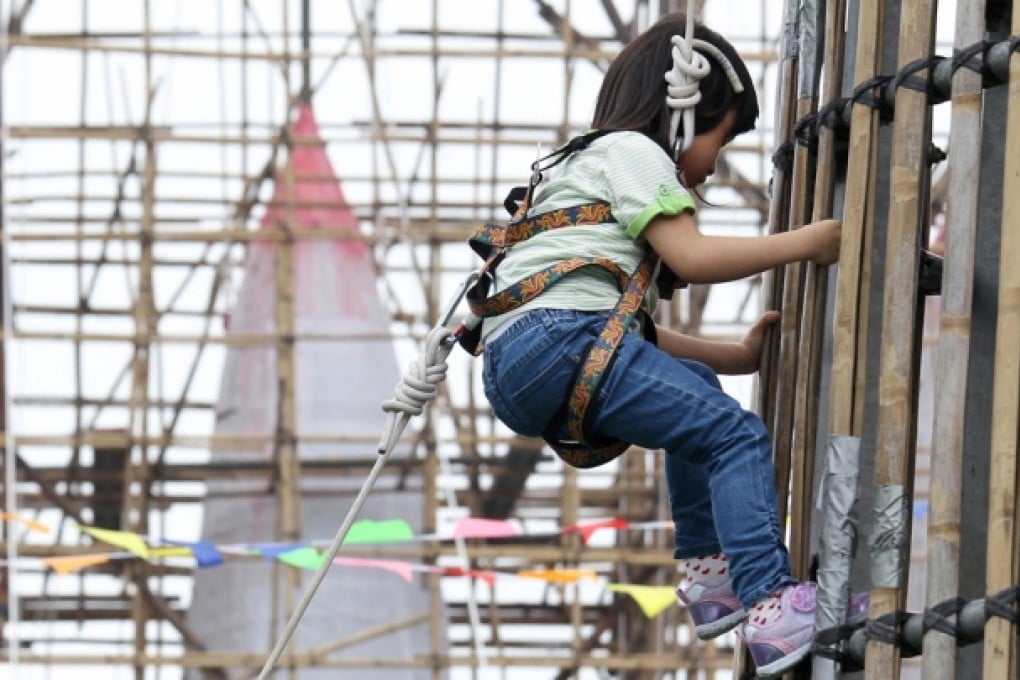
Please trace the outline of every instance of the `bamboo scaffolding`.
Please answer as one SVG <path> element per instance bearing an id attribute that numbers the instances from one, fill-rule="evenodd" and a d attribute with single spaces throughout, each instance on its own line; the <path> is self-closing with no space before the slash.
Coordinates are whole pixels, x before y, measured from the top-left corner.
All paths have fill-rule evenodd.
<path id="1" fill-rule="evenodd" d="M 1020 270 L 1015 261 L 1020 233 L 1020 121 L 1020 54 L 1011 54 L 1003 180 L 998 311 L 995 346 L 995 370 L 992 407 L 995 415 L 992 421 L 988 516 L 988 537 L 986 590 L 992 592 L 1020 582 L 1017 529 L 1020 524 L 1017 501 L 1018 465 L 1018 410 L 1020 406 L 1020 362 L 1017 350 L 1020 345 Z M 1013 677 L 1017 671 L 1016 646 L 1016 626 L 1001 618 L 992 618 L 985 627 L 983 672 L 985 677 Z M 1012 2 L 1012 33 L 1020 34 L 1020 0 Z"/>
<path id="2" fill-rule="evenodd" d="M 889 219 L 886 243 L 886 261 L 878 401 L 877 446 L 875 465 L 875 534 L 871 541 L 872 583 L 869 617 L 876 618 L 904 608 L 906 595 L 906 554 L 909 545 L 916 435 L 918 365 L 920 355 L 919 334 L 923 300 L 918 290 L 920 252 L 928 233 L 926 202 L 930 180 L 930 161 L 927 154 L 931 141 L 931 115 L 926 94 L 901 86 L 896 91 L 896 118 L 893 128 Z M 901 6 L 898 63 L 900 69 L 933 53 L 934 28 L 937 5 L 933 0 L 914 0 Z M 899 678 L 900 647 L 871 640 L 866 649 L 866 678 Z"/>
<path id="3" fill-rule="evenodd" d="M 72 427 L 34 432 L 20 425 L 7 439 L 33 460 L 19 471 L 22 506 L 42 516 L 56 508 L 69 520 L 88 522 L 90 504 L 123 498 L 141 528 L 157 533 L 174 506 L 203 500 L 194 482 L 227 477 L 253 484 L 271 477 L 278 464 L 252 460 L 223 465 L 193 462 L 194 452 L 333 443 L 366 444 L 365 456 L 302 463 L 289 474 L 337 483 L 356 478 L 373 462 L 367 452 L 379 433 L 367 422 L 363 432 L 254 432 L 215 436 L 195 427 L 189 416 L 208 417 L 212 402 L 190 387 L 205 348 L 256 347 L 278 350 L 293 343 L 374 340 L 412 345 L 443 301 L 446 280 L 468 270 L 444 245 L 463 242 L 483 217 L 494 213 L 508 179 L 495 170 L 497 155 L 555 143 L 582 127 L 574 104 L 581 62 L 602 63 L 619 51 L 620 38 L 583 36 L 571 24 L 580 2 L 542 18 L 556 25 L 556 35 L 482 31 L 472 37 L 491 40 L 475 49 L 442 28 L 436 8 L 429 29 L 391 37 L 367 21 L 364 47 L 348 32 L 348 45 L 333 52 L 286 44 L 295 32 L 264 27 L 250 4 L 240 7 L 242 34 L 208 43 L 219 31 L 189 38 L 148 23 L 133 35 L 99 35 L 87 29 L 58 36 L 14 34 L 15 50 L 81 59 L 83 74 L 110 56 L 130 65 L 148 64 L 148 112 L 162 67 L 179 58 L 239 70 L 241 112 L 209 123 L 143 116 L 96 115 L 93 101 L 71 126 L 16 119 L 9 135 L 21 157 L 63 143 L 80 154 L 72 170 L 61 156 L 34 166 L 11 163 L 18 185 L 4 223 L 17 269 L 63 267 L 79 279 L 74 304 L 49 301 L 22 287 L 12 307 L 14 328 L 1 342 L 80 353 L 80 377 L 71 393 L 12 394 L 14 407 L 39 413 L 75 413 Z M 431 656 L 411 659 L 347 658 L 344 640 L 286 658 L 290 669 L 416 668 L 437 679 L 458 666 L 471 673 L 524 666 L 557 669 L 560 678 L 599 667 L 647 679 L 683 668 L 693 673 L 725 669 L 731 653 L 727 646 L 694 648 L 679 642 L 691 633 L 679 609 L 650 622 L 622 595 L 606 606 L 586 602 L 581 587 L 553 588 L 541 606 L 509 603 L 488 601 L 474 619 L 466 603 L 441 596 L 438 577 L 425 583 L 434 595 L 427 616 Z M 428 59 L 435 91 L 413 120 L 388 120 L 380 108 L 371 117 L 321 125 L 332 154 L 371 152 L 371 160 L 341 172 L 353 211 L 368 233 L 362 237 L 334 224 L 312 229 L 254 230 L 260 211 L 342 207 L 334 204 L 259 199 L 286 138 L 279 123 L 248 110 L 259 74 L 268 73 L 278 93 L 288 59 L 329 73 L 337 62 L 376 64 Z M 219 329 L 227 320 L 230 279 L 239 277 L 246 246 L 265 243 L 278 253 L 301 242 L 361 238 L 372 248 L 383 280 L 399 276 L 421 290 L 425 309 L 397 302 L 392 333 L 298 333 L 282 324 L 265 334 L 231 334 Z M 164 578 L 191 576 L 192 567 L 160 564 L 100 567 L 73 579 L 76 596 L 57 595 L 55 586 L 31 601 L 33 621 L 46 615 L 36 605 L 64 603 L 75 608 L 59 620 L 81 620 L 91 644 L 123 645 L 84 662 L 92 665 L 129 667 L 136 677 L 160 664 L 202 670 L 212 678 L 261 665 L 264 656 L 208 649 L 183 624 Z M 440 495 L 450 493 L 458 506 L 485 509 L 486 481 L 513 465 L 505 451 L 518 455 L 541 447 L 505 434 L 476 399 L 463 406 L 459 387 L 445 390 L 421 432 L 403 438 L 416 455 L 394 462 L 385 483 L 425 491 L 426 526 L 434 529 Z M 637 452 L 626 469 L 562 474 L 550 455 L 540 451 L 534 477 L 509 506 L 523 522 L 622 517 L 635 521 L 662 517 L 661 461 Z M 567 85 L 556 120 L 514 121 L 501 106 L 475 124 L 445 117 L 441 89 L 451 59 L 488 59 L 510 75 L 514 60 L 549 59 L 560 65 Z M 660 585 L 675 582 L 675 565 L 666 536 L 637 534 L 610 548 L 592 548 L 573 536 L 561 546 L 469 545 L 469 565 L 497 569 L 511 559 L 521 566 L 593 565 L 607 578 L 629 577 Z M 712 205 L 703 210 L 701 226 L 760 229 L 760 181 L 721 171 L 720 181 L 708 190 L 741 209 L 719 220 Z M 130 485 L 89 495 L 90 485 L 111 483 L 116 476 L 88 464 L 96 446 L 131 448 Z M 96 396 L 86 380 L 97 346 L 125 353 L 122 376 L 112 381 L 106 397 Z M 468 149 L 492 158 L 494 172 L 468 177 L 444 155 Z M 455 546 L 439 543 L 389 555 L 445 564 L 459 556 Z M 174 166 L 175 153 L 207 153 L 216 149 L 239 165 L 203 164 L 193 173 Z M 738 312 L 732 321 L 708 318 L 691 330 L 718 339 L 740 337 L 743 317 Z M 73 664 L 84 655 L 60 653 L 58 635 L 40 634 L 34 641 L 54 643 L 52 653 L 21 655 L 26 663 Z M 51 545 L 18 544 L 31 556 L 81 554 L 85 548 L 64 535 Z M 180 380 L 165 388 L 161 355 L 192 347 Z M 131 586 L 116 603 L 89 610 L 90 593 L 120 578 Z M 570 631 L 570 655 L 548 639 L 518 639 L 518 632 L 537 625 L 556 625 L 556 637 Z M 130 281 L 129 303 L 105 301 L 99 272 Z M 766 69 L 775 63 L 767 35 L 740 54 Z M 424 162 L 409 173 L 392 161 L 410 148 L 421 148 Z M 35 464 L 55 449 L 75 452 L 72 465 L 40 467 Z M 277 497 L 282 504 L 331 492 L 301 485 Z M 160 282 L 164 267 L 186 277 L 168 301 Z M 727 154 L 759 158 L 766 145 L 751 142 L 728 147 Z M 131 623 L 106 639 L 89 625 L 105 619 Z M 448 489 L 447 475 L 471 470 L 472 488 Z M 95 427 L 130 416 L 132 426 L 121 436 Z M 95 97 L 104 80 L 82 77 L 82 97 Z M 469 638 L 446 636 L 447 625 L 480 627 Z M 635 16 L 654 16 L 653 0 L 638 0 Z M 463 201 L 461 192 L 489 187 L 494 195 Z M 360 95 L 379 96 L 381 71 Z M 601 4 L 628 36 L 614 3 Z M 98 145 L 109 147 L 112 164 L 93 154 Z M 286 182 L 326 180 L 290 172 Z M 273 317 L 286 316 L 286 301 L 278 301 Z M 291 150 L 319 142 L 297 137 Z M 380 635 L 367 628 L 347 641 Z M 204 179 L 200 193 L 183 185 Z"/>

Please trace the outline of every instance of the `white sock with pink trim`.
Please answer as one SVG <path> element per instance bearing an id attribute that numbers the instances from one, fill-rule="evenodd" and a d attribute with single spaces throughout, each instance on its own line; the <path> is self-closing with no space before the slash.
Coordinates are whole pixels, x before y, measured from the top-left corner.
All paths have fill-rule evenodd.
<path id="1" fill-rule="evenodd" d="M 749 615 L 748 622 L 758 627 L 762 627 L 771 626 L 777 619 L 781 612 L 781 598 L 785 588 L 784 588 L 762 599 L 751 608 Z"/>
<path id="2" fill-rule="evenodd" d="M 725 555 L 721 553 L 716 553 L 711 555 L 686 559 L 682 561 L 689 579 L 694 583 L 710 586 L 718 585 L 729 580 L 728 561 Z"/>

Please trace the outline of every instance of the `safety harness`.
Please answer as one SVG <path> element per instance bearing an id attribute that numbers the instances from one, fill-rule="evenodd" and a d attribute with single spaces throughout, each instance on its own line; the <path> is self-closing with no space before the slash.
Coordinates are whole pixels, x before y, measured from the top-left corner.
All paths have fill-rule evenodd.
<path id="1" fill-rule="evenodd" d="M 542 179 L 542 173 L 589 146 L 592 141 L 612 131 L 600 130 L 576 137 L 564 146 L 534 162 L 528 187 L 514 187 L 503 204 L 513 217 L 506 224 L 486 223 L 469 239 L 469 245 L 485 262 L 465 296 L 472 314 L 481 319 L 507 313 L 530 301 L 571 273 L 585 267 L 597 266 L 607 270 L 617 282 L 622 295 L 595 341 L 589 346 L 563 405 L 550 421 L 542 437 L 566 463 L 579 468 L 595 467 L 616 458 L 631 445 L 619 439 L 594 435 L 588 430 L 596 412 L 592 405 L 617 353 L 618 346 L 640 312 L 645 336 L 654 342 L 654 325 L 643 305 L 645 294 L 652 282 L 659 256 L 649 247 L 634 272 L 627 273 L 609 258 L 573 256 L 522 279 L 489 297 L 496 268 L 512 246 L 541 233 L 572 226 L 616 223 L 608 203 L 599 201 L 551 211 L 527 217 L 535 189 Z M 482 353 L 480 323 L 457 338 L 461 346 L 476 356 Z M 565 421 L 571 440 L 558 438 Z"/>

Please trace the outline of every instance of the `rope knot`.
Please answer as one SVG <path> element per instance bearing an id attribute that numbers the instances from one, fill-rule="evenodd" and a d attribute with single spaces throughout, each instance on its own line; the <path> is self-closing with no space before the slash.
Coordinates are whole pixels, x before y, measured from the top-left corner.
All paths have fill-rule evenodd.
<path id="1" fill-rule="evenodd" d="M 439 384 L 445 380 L 448 366 L 446 360 L 454 343 L 446 342 L 452 334 L 451 330 L 443 326 L 437 326 L 431 330 L 426 338 L 424 351 L 411 363 L 394 390 L 394 397 L 382 402 L 382 410 L 387 413 L 387 422 L 380 442 L 379 453 L 384 452 L 393 446 L 410 417 L 423 413 L 426 404 L 436 396 Z"/>
<path id="2" fill-rule="evenodd" d="M 695 50 L 690 40 L 684 36 L 674 35 L 671 39 L 671 51 L 673 67 L 663 75 L 667 84 L 666 104 L 672 110 L 670 122 L 670 143 L 678 153 L 686 150 L 692 140 L 694 108 L 701 100 L 699 83 L 710 71 L 711 66 L 707 57 Z M 676 149 L 678 124 L 683 116 L 685 137 L 680 148 Z"/>

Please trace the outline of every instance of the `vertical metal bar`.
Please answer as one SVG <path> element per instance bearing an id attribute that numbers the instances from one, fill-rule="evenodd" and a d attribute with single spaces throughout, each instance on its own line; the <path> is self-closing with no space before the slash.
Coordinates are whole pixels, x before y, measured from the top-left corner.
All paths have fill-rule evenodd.
<path id="1" fill-rule="evenodd" d="M 1020 267 L 1016 260 L 1020 247 L 1020 116 L 1020 54 L 1013 52 L 1010 58 L 1004 176 L 1003 180 L 998 312 L 995 353 L 995 374 L 993 388 L 993 411 L 989 491 L 986 589 L 993 594 L 1018 582 L 1017 528 L 1018 443 L 1020 396 Z M 986 624 L 984 650 L 984 678 L 1013 677 L 1017 671 L 1015 626 L 1002 618 L 993 618 Z M 1020 34 L 1020 0 L 1014 0 L 1012 7 L 1012 35 Z"/>

